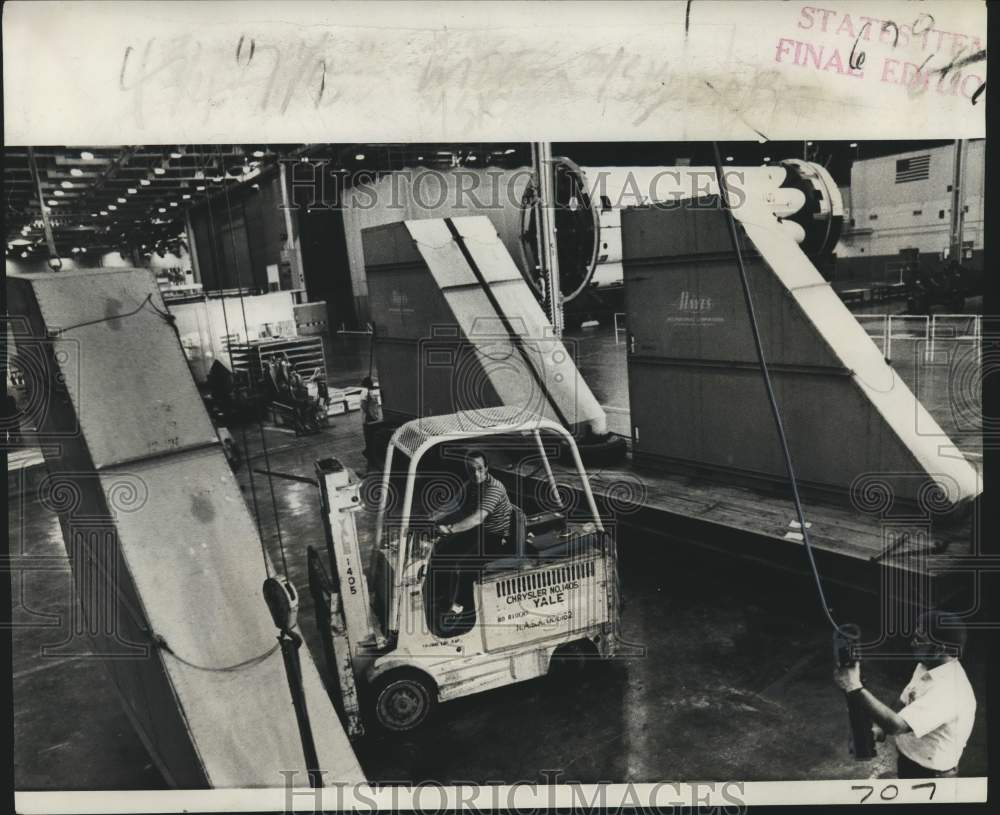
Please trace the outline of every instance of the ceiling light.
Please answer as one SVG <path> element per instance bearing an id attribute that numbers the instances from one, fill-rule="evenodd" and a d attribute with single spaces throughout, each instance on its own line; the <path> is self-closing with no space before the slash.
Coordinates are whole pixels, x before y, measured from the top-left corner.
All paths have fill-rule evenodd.
<path id="1" fill-rule="evenodd" d="M 733 156 L 727 156 L 726 159 L 727 162 L 732 162 L 733 160 Z"/>
<path id="2" fill-rule="evenodd" d="M 83 171 L 78 168 L 70 168 L 70 174 L 75 177 L 79 177 L 83 175 Z"/>
<path id="3" fill-rule="evenodd" d="M 515 148 L 509 148 L 504 151 L 504 155 L 509 155 L 514 153 L 516 152 Z"/>
<path id="4" fill-rule="evenodd" d="M 419 161 L 423 161 L 424 159 L 424 157 L 422 156 L 418 156 L 417 159 Z"/>
<path id="5" fill-rule="evenodd" d="M 59 203 L 55 200 L 51 199 L 46 202 L 50 206 L 55 206 Z"/>
<path id="6" fill-rule="evenodd" d="M 128 194 L 136 194 L 138 190 L 136 189 L 138 188 L 131 187 L 127 189 Z"/>
<path id="7" fill-rule="evenodd" d="M 71 250 L 71 252 L 75 254 L 79 252 L 79 247 L 73 247 Z"/>
<path id="8" fill-rule="evenodd" d="M 99 213 L 102 216 L 107 216 L 108 214 L 107 210 L 100 210 Z"/>
<path id="9" fill-rule="evenodd" d="M 186 200 L 191 198 L 191 195 L 186 193 L 182 195 L 182 199 Z"/>
<path id="10" fill-rule="evenodd" d="M 85 247 L 80 247 L 80 251 L 81 253 L 85 253 L 87 252 L 87 248 Z"/>
<path id="11" fill-rule="evenodd" d="M 179 204 L 175 201 L 172 201 L 168 204 L 172 207 L 177 207 L 178 205 Z"/>
<path id="12" fill-rule="evenodd" d="M 858 144 L 857 142 L 853 142 L 851 143 L 850 143 L 849 147 L 853 148 L 857 148 Z"/>
<path id="13" fill-rule="evenodd" d="M 94 153 L 87 151 L 83 151 L 80 155 L 81 159 L 86 161 L 90 161 L 94 160 Z"/>
<path id="14" fill-rule="evenodd" d="M 159 209 L 158 207 L 158 212 L 163 213 L 167 212 L 166 211 L 166 208 L 160 207 Z"/>
<path id="15" fill-rule="evenodd" d="M 149 186 L 151 182 L 147 179 L 141 179 L 138 183 L 142 186 Z"/>
<path id="16" fill-rule="evenodd" d="M 26 251 L 22 251 L 21 256 L 23 258 L 29 257 L 28 256 L 28 252 Z"/>
<path id="17" fill-rule="evenodd" d="M 765 157 L 764 156 L 763 161 L 767 162 L 771 161 L 771 157 Z"/>
<path id="18" fill-rule="evenodd" d="M 255 150 L 252 154 L 253 156 L 257 158 L 261 158 L 265 155 L 264 151 L 260 150 Z"/>
<path id="19" fill-rule="evenodd" d="M 21 246 L 30 245 L 31 241 L 24 239 L 18 238 L 20 239 L 15 239 L 11 241 L 11 244 L 15 246 Z"/>
<path id="20" fill-rule="evenodd" d="M 117 209 L 117 206 L 114 204 L 109 204 L 107 208 L 113 211 Z"/>
<path id="21" fill-rule="evenodd" d="M 74 186 L 72 182 L 68 180 L 65 180 L 61 182 L 61 186 L 64 188 L 68 189 L 73 187 Z"/>
<path id="22" fill-rule="evenodd" d="M 161 176 L 165 174 L 166 170 L 162 167 L 156 167 L 153 171 L 155 175 L 159 175 Z"/>
<path id="23" fill-rule="evenodd" d="M 58 190 L 54 190 L 53 194 L 58 197 L 62 197 L 66 194 L 62 191 L 64 190 L 56 189 Z"/>
<path id="24" fill-rule="evenodd" d="M 92 212 L 91 215 L 93 217 L 98 217 L 98 213 L 94 212 Z"/>
<path id="25" fill-rule="evenodd" d="M 203 191 L 205 190 L 205 186 L 203 185 L 199 185 L 196 187 L 196 191 Z"/>
<path id="26" fill-rule="evenodd" d="M 173 152 L 171 153 L 170 154 L 170 158 L 173 159 L 181 159 L 184 155 L 178 152 Z"/>
<path id="27" fill-rule="evenodd" d="M 806 144 L 808 146 L 812 146 L 813 144 L 813 142 L 811 141 L 807 141 Z"/>
<path id="28" fill-rule="evenodd" d="M 470 155 L 467 157 L 467 161 L 476 161 L 477 159 L 478 158 L 474 155 Z"/>
<path id="29" fill-rule="evenodd" d="M 126 199 L 121 197 L 119 197 L 118 199 L 117 197 L 117 202 L 122 204 L 126 203 Z"/>
<path id="30" fill-rule="evenodd" d="M 364 160 L 365 158 L 365 154 L 361 153 L 357 153 L 354 158 L 359 161 Z"/>

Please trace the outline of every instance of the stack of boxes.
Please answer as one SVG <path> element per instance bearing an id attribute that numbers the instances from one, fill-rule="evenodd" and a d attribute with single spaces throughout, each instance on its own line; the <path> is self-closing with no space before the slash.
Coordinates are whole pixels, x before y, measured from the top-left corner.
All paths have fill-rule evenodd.
<path id="1" fill-rule="evenodd" d="M 332 416 L 360 410 L 364 389 L 360 387 L 350 387 L 346 388 L 329 388 L 329 402 L 327 415 Z M 371 392 L 381 406 L 381 396 L 377 383 Z"/>

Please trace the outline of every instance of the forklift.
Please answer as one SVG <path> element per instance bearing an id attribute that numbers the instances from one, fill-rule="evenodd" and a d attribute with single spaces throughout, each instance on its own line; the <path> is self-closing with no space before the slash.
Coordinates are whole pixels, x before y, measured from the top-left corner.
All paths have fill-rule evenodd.
<path id="1" fill-rule="evenodd" d="M 333 700 L 352 740 L 364 735 L 367 722 L 389 732 L 411 731 L 426 722 L 438 703 L 546 675 L 555 660 L 614 657 L 619 640 L 619 596 L 616 541 L 604 527 L 574 438 L 562 425 L 519 408 L 505 406 L 416 419 L 399 426 L 389 441 L 381 481 L 369 581 L 363 572 L 355 515 L 363 506 L 358 478 L 334 458 L 315 463 L 326 535 L 328 564 L 317 549 L 308 547 L 309 581 L 331 681 Z M 467 447 L 491 444 L 522 445 L 546 472 L 552 506 L 565 508 L 528 516 L 515 504 L 510 527 L 510 554 L 493 560 L 481 557 L 472 573 L 473 605 L 458 628 L 441 625 L 442 600 L 435 579 L 435 547 L 440 539 L 428 517 L 425 496 L 439 490 L 446 473 L 432 462 L 461 460 Z M 585 502 L 581 510 L 566 508 L 548 460 L 554 445 L 570 451 Z M 402 489 L 393 484 L 393 463 L 406 459 L 397 473 Z M 430 461 L 432 473 L 419 469 L 422 460 Z"/>

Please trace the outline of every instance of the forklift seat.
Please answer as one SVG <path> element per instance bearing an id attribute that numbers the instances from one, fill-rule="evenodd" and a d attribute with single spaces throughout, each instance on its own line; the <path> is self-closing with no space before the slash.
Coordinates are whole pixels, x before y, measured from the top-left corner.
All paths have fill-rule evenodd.
<path id="1" fill-rule="evenodd" d="M 523 510 L 516 505 L 512 504 L 512 510 L 509 529 L 507 537 L 512 544 L 513 556 L 519 558 L 523 558 L 525 554 L 527 535 L 527 517 Z"/>
<path id="2" fill-rule="evenodd" d="M 504 539 L 505 556 L 487 562 L 484 567 L 484 572 L 490 573 L 518 568 L 527 561 L 526 549 L 527 539 L 527 517 L 523 510 L 516 505 L 512 504 L 512 511 L 507 534 Z"/>

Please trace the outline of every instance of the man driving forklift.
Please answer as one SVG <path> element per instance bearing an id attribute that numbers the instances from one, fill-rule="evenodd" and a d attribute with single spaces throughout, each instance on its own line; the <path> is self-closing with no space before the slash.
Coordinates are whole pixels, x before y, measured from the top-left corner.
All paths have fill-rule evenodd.
<path id="1" fill-rule="evenodd" d="M 472 449 L 465 454 L 465 463 L 469 477 L 463 486 L 457 509 L 450 507 L 432 515 L 430 519 L 443 539 L 436 545 L 434 581 L 440 580 L 443 573 L 447 581 L 449 609 L 445 622 L 451 621 L 463 614 L 477 571 L 476 567 L 485 560 L 503 556 L 510 547 L 509 533 L 513 508 L 504 486 L 490 474 L 487 456 L 482 450 Z"/>

